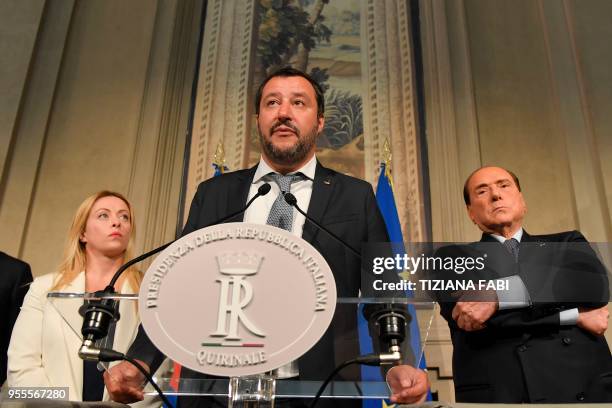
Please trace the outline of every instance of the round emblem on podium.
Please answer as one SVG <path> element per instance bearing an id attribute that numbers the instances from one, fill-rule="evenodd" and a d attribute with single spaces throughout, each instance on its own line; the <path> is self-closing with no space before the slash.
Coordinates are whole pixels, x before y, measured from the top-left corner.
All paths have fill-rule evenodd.
<path id="1" fill-rule="evenodd" d="M 331 322 L 336 306 L 336 286 L 331 270 L 323 257 L 307 242 L 277 227 L 244 223 L 229 223 L 205 228 L 186 235 L 164 250 L 154 261 L 145 274 L 139 294 L 139 309 L 144 329 L 157 348 L 174 361 L 195 371 L 220 376 L 246 376 L 273 370 L 297 359 L 311 348 L 325 332 Z"/>

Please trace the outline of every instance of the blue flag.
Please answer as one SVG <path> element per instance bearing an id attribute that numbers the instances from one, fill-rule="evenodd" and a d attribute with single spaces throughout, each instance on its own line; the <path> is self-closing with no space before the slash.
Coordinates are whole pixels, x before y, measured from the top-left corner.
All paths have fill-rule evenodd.
<path id="1" fill-rule="evenodd" d="M 391 177 L 384 163 L 382 163 L 376 193 L 377 203 L 382 214 L 394 253 L 403 255 L 405 251 L 403 236 L 394 197 Z M 413 305 L 407 305 L 407 310 L 412 318 L 409 327 L 411 347 L 415 353 L 420 353 L 421 349 L 420 333 L 416 316 L 416 311 Z M 368 330 L 368 324 L 359 309 L 359 325 L 360 349 L 361 355 L 373 352 L 372 345 Z M 379 367 L 362 366 L 362 377 L 363 381 L 383 381 Z M 379 408 L 384 405 L 382 401 L 374 400 L 366 400 L 362 403 L 364 408 Z M 419 361 L 419 355 L 414 356 L 419 363 L 419 368 L 424 369 L 426 368 L 425 356 Z M 413 293 L 407 290 L 406 297 L 413 297 Z M 428 391 L 428 396 L 427 400 L 431 400 L 431 395 Z"/>
<path id="2" fill-rule="evenodd" d="M 229 168 L 228 167 L 224 165 L 220 165 L 216 163 L 213 163 L 212 165 L 215 171 L 213 177 L 215 177 L 223 174 L 229 170 Z"/>

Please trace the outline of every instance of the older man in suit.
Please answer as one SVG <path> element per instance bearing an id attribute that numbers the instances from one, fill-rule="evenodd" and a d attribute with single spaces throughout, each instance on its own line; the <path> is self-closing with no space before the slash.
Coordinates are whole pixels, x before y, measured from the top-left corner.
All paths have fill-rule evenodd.
<path id="1" fill-rule="evenodd" d="M 363 243 L 388 241 L 386 230 L 371 187 L 367 182 L 344 175 L 322 166 L 315 158 L 316 139 L 324 127 L 324 98 L 320 86 L 308 75 L 289 67 L 274 73 L 264 80 L 257 93 L 255 107 L 262 151 L 261 159 L 256 167 L 231 173 L 205 181 L 200 185 L 194 198 L 183 235 L 210 224 L 217 219 L 238 210 L 255 195 L 260 185 L 269 182 L 273 192 L 257 200 L 243 215 L 231 220 L 273 225 L 287 230 L 311 243 L 324 257 L 333 271 L 339 297 L 357 297 L 360 290 L 360 260 L 327 235 L 321 232 L 285 203 L 282 193 L 290 191 L 296 198 L 299 206 L 312 217 L 327 227 L 353 248 L 359 248 Z M 335 356 L 333 330 L 329 329 L 314 347 L 298 361 L 279 369 L 279 378 L 296 378 L 321 381 L 334 368 Z M 427 380 L 423 372 L 408 366 L 399 366 L 389 371 L 388 379 L 393 391 L 393 399 L 406 402 L 422 401 L 426 396 Z M 129 402 L 142 397 L 139 387 L 140 375 L 131 367 L 123 364 L 112 370 L 106 377 L 106 384 L 115 401 Z M 159 356 L 141 333 L 130 353 L 153 367 L 159 362 Z M 335 318 L 335 323 L 355 327 L 355 322 Z"/>
<path id="2" fill-rule="evenodd" d="M 481 241 L 462 248 L 463 255 L 477 256 L 487 253 L 486 267 L 477 277 L 507 282 L 509 290 L 500 290 L 491 297 L 479 300 L 465 293 L 453 301 L 441 302 L 441 312 L 448 322 L 454 347 L 453 356 L 454 381 L 457 401 L 489 403 L 522 403 L 599 402 L 612 400 L 612 371 L 610 351 L 603 335 L 608 323 L 608 282 L 605 269 L 582 235 L 577 231 L 545 235 L 530 235 L 523 228 L 523 219 L 527 209 L 518 178 L 511 172 L 499 167 L 483 167 L 472 173 L 464 184 L 464 197 L 469 217 L 483 233 Z"/>
<path id="3" fill-rule="evenodd" d="M 7 367 L 7 353 L 12 331 L 25 295 L 28 290 L 28 286 L 33 280 L 30 266 L 26 263 L 0 251 L 0 307 L 2 319 L 0 319 L 0 385 L 2 385 L 6 379 Z"/>

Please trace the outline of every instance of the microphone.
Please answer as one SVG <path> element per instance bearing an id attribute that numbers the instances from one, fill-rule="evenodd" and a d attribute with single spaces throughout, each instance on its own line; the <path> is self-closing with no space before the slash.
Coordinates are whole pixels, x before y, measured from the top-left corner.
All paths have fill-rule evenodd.
<path id="1" fill-rule="evenodd" d="M 95 342 L 108 334 L 110 324 L 119 320 L 120 316 L 117 310 L 118 303 L 115 299 L 104 298 L 104 299 L 88 302 L 79 308 L 79 314 L 84 317 L 81 333 L 83 336 L 83 342 L 78 352 L 79 357 L 84 360 L 99 361 L 113 361 L 123 359 L 123 354 L 109 349 L 101 349 L 95 346 Z M 98 291 L 93 295 L 104 295 L 105 291 Z"/>
<path id="2" fill-rule="evenodd" d="M 391 304 L 385 304 L 381 307 L 369 308 L 364 311 L 364 317 L 370 322 L 374 322 L 378 328 L 380 341 L 382 346 L 386 346 L 388 353 L 372 354 L 359 357 L 356 362 L 362 364 L 371 365 L 392 364 L 401 360 L 400 346 L 405 337 L 406 316 L 405 311 Z M 298 206 L 296 197 L 291 192 L 285 192 L 284 197 L 285 201 L 320 229 L 324 231 L 341 244 L 357 257 L 361 259 L 361 254 L 339 237 L 323 226 L 307 214 Z"/>
<path id="3" fill-rule="evenodd" d="M 84 340 L 79 351 L 80 358 L 88 360 L 114 361 L 106 358 L 117 359 L 123 359 L 122 354 L 109 350 L 95 348 L 95 341 L 106 336 L 111 323 L 120 319 L 120 317 L 117 311 L 117 301 L 112 299 L 104 299 L 89 302 L 80 307 L 79 312 L 84 318 L 81 331 Z M 175 239 L 129 261 L 120 267 L 114 275 L 109 283 L 103 291 L 95 292 L 99 295 L 108 295 L 116 293 L 115 288 L 115 284 L 123 272 L 131 266 L 163 250 L 176 241 Z M 257 192 L 247 203 L 242 209 L 229 215 L 215 221 L 202 228 L 222 223 L 246 211 L 256 199 L 269 193 L 271 187 L 269 183 L 265 183 L 258 188 Z M 104 353 L 111 353 L 109 356 Z"/>
<path id="4" fill-rule="evenodd" d="M 287 203 L 288 204 L 293 207 L 309 221 L 316 225 L 320 229 L 324 231 L 335 240 L 347 249 L 353 254 L 361 260 L 361 254 L 355 249 L 328 229 L 320 224 L 315 220 L 307 214 L 298 206 L 296 197 L 290 192 L 284 192 L 284 198 Z"/>
<path id="5" fill-rule="evenodd" d="M 381 349 L 389 350 L 387 354 L 380 354 L 380 364 L 392 364 L 401 360 L 401 345 L 405 338 L 405 333 L 406 323 L 409 318 L 406 311 L 396 305 L 390 304 L 385 304 L 380 307 L 378 307 L 368 313 L 364 311 L 364 315 L 369 322 L 374 322 L 378 330 L 378 336 L 381 343 Z"/>

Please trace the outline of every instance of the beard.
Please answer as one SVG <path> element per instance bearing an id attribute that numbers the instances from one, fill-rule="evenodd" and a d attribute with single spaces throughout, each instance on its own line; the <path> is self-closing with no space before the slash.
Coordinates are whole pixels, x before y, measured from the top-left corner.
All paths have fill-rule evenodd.
<path id="1" fill-rule="evenodd" d="M 294 131 L 297 137 L 297 142 L 292 146 L 284 149 L 276 146 L 268 139 L 264 137 L 260 127 L 258 125 L 258 132 L 262 148 L 267 157 L 274 162 L 284 166 L 289 166 L 293 164 L 298 163 L 304 160 L 314 147 L 318 133 L 316 123 L 312 129 L 302 135 L 298 128 L 294 126 L 290 121 L 284 122 L 276 122 L 270 129 L 271 136 L 275 129 L 281 125 L 289 127 Z"/>

